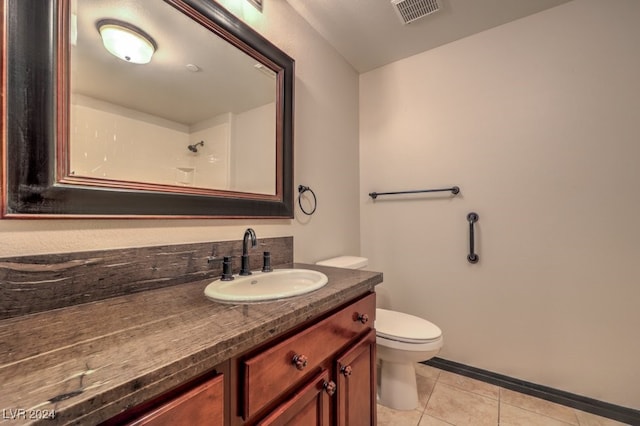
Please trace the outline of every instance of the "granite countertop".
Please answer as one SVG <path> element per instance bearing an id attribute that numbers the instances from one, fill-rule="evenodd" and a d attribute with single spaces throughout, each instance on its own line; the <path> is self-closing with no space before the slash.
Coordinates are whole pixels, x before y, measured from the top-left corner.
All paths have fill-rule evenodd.
<path id="1" fill-rule="evenodd" d="M 1 421 L 10 424 L 97 424 L 130 407 L 137 405 L 197 376 L 218 364 L 306 321 L 370 291 L 382 281 L 382 273 L 300 264 L 278 266 L 313 269 L 324 272 L 330 280 L 326 286 L 312 293 L 278 301 L 255 304 L 222 304 L 205 299 L 203 292 L 210 280 L 194 282 L 0 321 L 0 397 Z M 37 419 L 55 412 L 55 419 Z"/>

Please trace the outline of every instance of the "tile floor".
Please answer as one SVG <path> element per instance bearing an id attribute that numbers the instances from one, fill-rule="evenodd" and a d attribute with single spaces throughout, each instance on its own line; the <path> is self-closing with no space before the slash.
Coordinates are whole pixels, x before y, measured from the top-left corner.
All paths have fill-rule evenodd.
<path id="1" fill-rule="evenodd" d="M 396 411 L 378 404 L 378 426 L 481 426 L 485 425 L 502 426 L 617 426 L 625 424 L 503 388 L 497 386 L 422 364 L 416 365 L 420 407 L 412 411 Z"/>

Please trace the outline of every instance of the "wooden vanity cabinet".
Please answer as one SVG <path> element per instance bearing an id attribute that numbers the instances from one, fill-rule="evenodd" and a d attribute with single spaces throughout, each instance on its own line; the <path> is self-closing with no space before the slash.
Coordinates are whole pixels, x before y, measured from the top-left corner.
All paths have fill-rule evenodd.
<path id="1" fill-rule="evenodd" d="M 334 362 L 334 370 L 323 370 L 310 380 L 299 390 L 295 392 L 284 402 L 257 424 L 262 426 L 273 425 L 302 426 L 327 426 L 336 424 L 342 426 L 371 426 L 376 424 L 376 420 L 375 331 L 370 330 Z"/>
<path id="2" fill-rule="evenodd" d="M 190 425 L 235 426 L 256 425 L 298 425 L 302 426 L 327 425 L 376 425 L 376 354 L 374 322 L 375 316 L 375 293 L 369 293 L 331 312 L 302 324 L 290 332 L 275 338 L 239 356 L 218 365 L 216 369 L 153 400 L 131 409 L 107 421 L 102 425 L 171 426 Z"/>
<path id="3" fill-rule="evenodd" d="M 232 418 L 232 426 L 260 424 L 343 425 L 375 425 L 376 399 L 375 331 L 373 327 L 375 316 L 375 294 L 371 293 L 341 308 L 327 316 L 303 325 L 293 333 L 267 343 L 232 361 L 232 378 L 237 378 L 235 386 L 232 385 L 232 411 L 238 414 Z"/>

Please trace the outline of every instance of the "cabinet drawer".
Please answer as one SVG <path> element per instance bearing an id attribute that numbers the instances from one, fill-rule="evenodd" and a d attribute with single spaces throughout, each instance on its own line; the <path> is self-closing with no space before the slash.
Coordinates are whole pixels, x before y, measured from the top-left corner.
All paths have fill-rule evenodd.
<path id="1" fill-rule="evenodd" d="M 160 426 L 201 425 L 208 424 L 221 426 L 224 422 L 224 386 L 223 375 L 222 374 L 192 389 L 155 409 L 145 414 L 135 421 L 128 423 L 129 426 Z"/>
<path id="2" fill-rule="evenodd" d="M 356 336 L 373 327 L 375 316 L 375 294 L 370 294 L 327 318 L 257 355 L 242 361 L 244 389 L 243 414 L 245 419 L 249 418 L 288 389 L 296 384 L 329 357 L 351 341 Z"/>

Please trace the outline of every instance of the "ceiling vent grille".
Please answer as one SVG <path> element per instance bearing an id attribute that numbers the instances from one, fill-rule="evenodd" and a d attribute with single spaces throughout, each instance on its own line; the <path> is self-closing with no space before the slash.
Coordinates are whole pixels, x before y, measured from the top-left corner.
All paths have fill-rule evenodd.
<path id="1" fill-rule="evenodd" d="M 408 24 L 416 20 L 440 10 L 440 7 L 437 0 L 391 0 L 393 7 L 403 24 Z"/>

